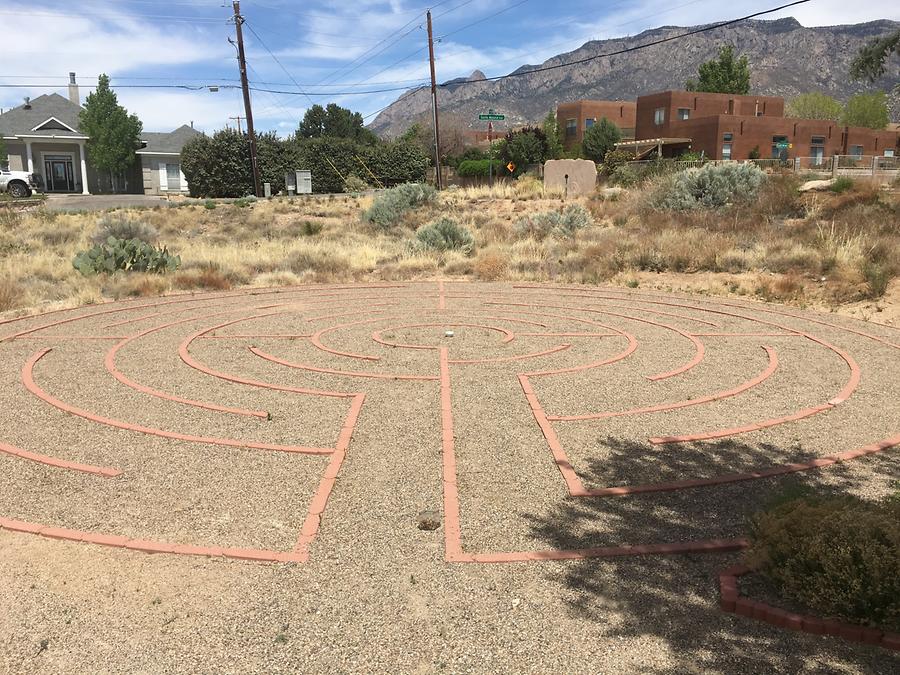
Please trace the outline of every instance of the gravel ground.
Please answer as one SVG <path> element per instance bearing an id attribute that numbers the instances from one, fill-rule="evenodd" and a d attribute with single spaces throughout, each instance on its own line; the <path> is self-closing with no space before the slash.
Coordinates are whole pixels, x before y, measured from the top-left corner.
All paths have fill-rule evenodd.
<path id="1" fill-rule="evenodd" d="M 492 564 L 444 562 L 446 527 L 429 532 L 416 527 L 421 511 L 443 511 L 440 346 L 448 346 L 462 546 L 466 553 L 548 551 L 741 537 L 749 516 L 779 491 L 799 483 L 878 499 L 900 478 L 896 449 L 818 471 L 679 491 L 608 498 L 571 497 L 516 375 L 575 368 L 574 372 L 528 376 L 547 415 L 579 415 L 676 402 L 733 388 L 759 374 L 769 364 L 763 345 L 776 351 L 779 366 L 770 378 L 736 397 L 664 412 L 551 424 L 585 489 L 711 477 L 833 455 L 900 433 L 900 329 L 772 306 L 597 288 L 553 288 L 447 282 L 377 287 L 317 287 L 131 301 L 0 323 L 0 441 L 27 451 L 123 471 L 110 479 L 49 466 L 0 452 L 0 516 L 67 528 L 182 544 L 291 551 L 331 457 L 175 439 L 104 425 L 56 408 L 23 387 L 22 365 L 39 350 L 53 349 L 34 366 L 34 380 L 51 396 L 90 414 L 169 432 L 251 443 L 334 448 L 356 392 L 366 394 L 358 422 L 306 563 L 277 564 L 141 553 L 0 530 L 0 672 L 600 672 L 645 673 L 898 672 L 900 658 L 884 650 L 786 631 L 718 611 L 717 573 L 740 558 L 737 553 Z M 845 386 L 852 370 L 823 340 L 858 363 L 861 381 L 847 402 L 805 419 L 708 442 L 652 446 L 651 436 L 702 432 L 758 422 L 826 402 Z M 269 419 L 200 408 L 135 391 L 114 380 L 103 361 L 116 338 L 145 333 L 120 349 L 115 366 L 130 379 L 154 389 L 199 402 L 272 413 Z M 229 377 L 269 385 L 262 388 L 214 377 L 186 365 L 178 351 L 188 336 L 234 320 L 191 343 L 190 357 Z M 619 354 L 629 343 L 622 335 L 582 336 L 586 333 L 628 333 L 638 342 L 633 354 L 608 366 L 585 368 Z M 809 335 L 702 335 L 703 360 L 687 333 L 791 332 Z M 373 330 L 389 341 L 422 348 L 390 347 L 372 340 Z M 685 368 L 695 366 L 655 382 L 646 378 Z M 565 345 L 560 352 L 518 359 Z M 288 389 L 328 391 L 327 397 Z"/>

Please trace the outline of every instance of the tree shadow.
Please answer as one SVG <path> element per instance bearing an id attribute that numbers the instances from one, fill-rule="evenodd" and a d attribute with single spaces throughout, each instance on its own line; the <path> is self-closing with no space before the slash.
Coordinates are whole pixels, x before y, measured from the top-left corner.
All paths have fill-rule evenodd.
<path id="1" fill-rule="evenodd" d="M 649 657 L 641 672 L 656 673 L 696 672 L 713 673 L 836 672 L 897 673 L 899 658 L 886 650 L 846 642 L 836 638 L 794 633 L 719 610 L 718 573 L 741 560 L 741 553 L 652 556 L 576 561 L 548 568 L 548 578 L 563 586 L 568 603 L 574 615 L 603 625 L 610 640 L 629 638 L 658 643 L 668 655 L 662 664 Z M 851 463 L 778 477 L 666 493 L 598 498 L 567 498 L 546 515 L 526 514 L 533 536 L 545 546 L 557 549 L 589 548 L 596 546 L 675 542 L 744 536 L 751 516 L 778 498 L 810 492 L 835 494 L 852 491 L 862 481 L 895 481 L 898 476 L 898 457 L 887 453 L 856 461 L 868 463 L 866 472 Z M 671 468 L 680 478 L 733 473 L 744 468 L 772 465 L 771 454 L 779 449 L 762 444 L 750 445 L 731 440 L 706 446 L 711 452 L 702 452 L 700 446 L 671 455 Z M 590 462 L 578 472 L 586 484 L 605 485 L 609 479 L 609 462 L 616 462 L 619 475 L 628 475 L 648 452 L 647 444 L 611 437 L 603 441 L 612 454 L 606 460 Z M 798 462 L 803 452 L 795 448 L 792 453 Z"/>

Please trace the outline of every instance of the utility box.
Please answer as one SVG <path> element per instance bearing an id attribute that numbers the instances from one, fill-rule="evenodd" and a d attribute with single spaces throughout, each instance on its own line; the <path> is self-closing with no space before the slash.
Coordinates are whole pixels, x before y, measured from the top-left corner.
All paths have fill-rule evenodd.
<path id="1" fill-rule="evenodd" d="M 296 192 L 297 183 L 296 182 L 296 173 L 287 173 L 284 175 L 286 192 L 289 195 L 294 195 Z"/>
<path id="2" fill-rule="evenodd" d="M 296 194 L 312 194 L 312 180 L 311 171 L 305 170 L 296 170 Z"/>

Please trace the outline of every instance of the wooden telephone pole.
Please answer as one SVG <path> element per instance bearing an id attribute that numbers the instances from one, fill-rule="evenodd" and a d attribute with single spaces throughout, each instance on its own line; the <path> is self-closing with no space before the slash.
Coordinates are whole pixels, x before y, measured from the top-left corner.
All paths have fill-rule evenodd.
<path id="1" fill-rule="evenodd" d="M 250 95 L 242 30 L 244 19 L 240 13 L 240 0 L 233 0 L 234 20 L 236 28 L 237 47 L 241 81 L 250 148 L 250 157 L 254 184 L 255 196 L 262 197 L 260 176 L 257 155 L 257 145 L 253 122 Z"/>
<path id="2" fill-rule="evenodd" d="M 433 121 L 435 154 L 435 182 L 438 190 L 442 190 L 442 177 L 441 173 L 439 123 L 438 114 L 437 91 L 433 40 L 431 11 L 427 11 L 427 27 L 430 67 Z"/>

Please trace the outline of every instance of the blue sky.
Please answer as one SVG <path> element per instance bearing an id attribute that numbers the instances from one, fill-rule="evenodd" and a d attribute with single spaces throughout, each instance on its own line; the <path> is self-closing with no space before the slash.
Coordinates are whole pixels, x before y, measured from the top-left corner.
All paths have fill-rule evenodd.
<path id="1" fill-rule="evenodd" d="M 76 71 L 83 99 L 101 71 L 111 75 L 121 102 L 144 121 L 145 130 L 168 130 L 191 121 L 201 130 L 216 130 L 244 111 L 239 90 L 221 87 L 239 84 L 235 50 L 226 40 L 233 32 L 231 0 L 77 0 L 43 0 L 39 5 L 0 0 L 0 22 L 3 38 L 0 78 L 0 88 L 0 108 L 20 105 L 22 98 L 52 91 L 65 92 L 68 71 Z M 340 4 L 310 0 L 243 0 L 240 7 L 247 21 L 245 32 L 252 85 L 261 88 L 315 92 L 310 97 L 254 91 L 253 100 L 257 129 L 291 133 L 308 105 L 333 101 L 367 115 L 392 102 L 402 91 L 352 95 L 341 93 L 410 87 L 428 80 L 427 47 L 423 13 L 429 4 L 420 0 L 361 0 Z M 668 0 L 609 0 L 550 3 L 542 0 L 432 0 L 439 81 L 469 75 L 476 67 L 490 76 L 505 74 L 526 63 L 539 63 L 556 54 L 577 48 L 588 40 L 632 35 L 659 25 L 694 25 L 732 18 L 782 4 L 788 0 Z M 840 0 L 814 0 L 773 17 L 793 15 L 805 26 L 853 23 L 882 18 L 900 20 L 900 4 L 894 0 L 869 0 L 855 4 Z M 134 85 L 173 85 L 193 86 L 220 84 L 220 91 L 149 88 Z"/>

